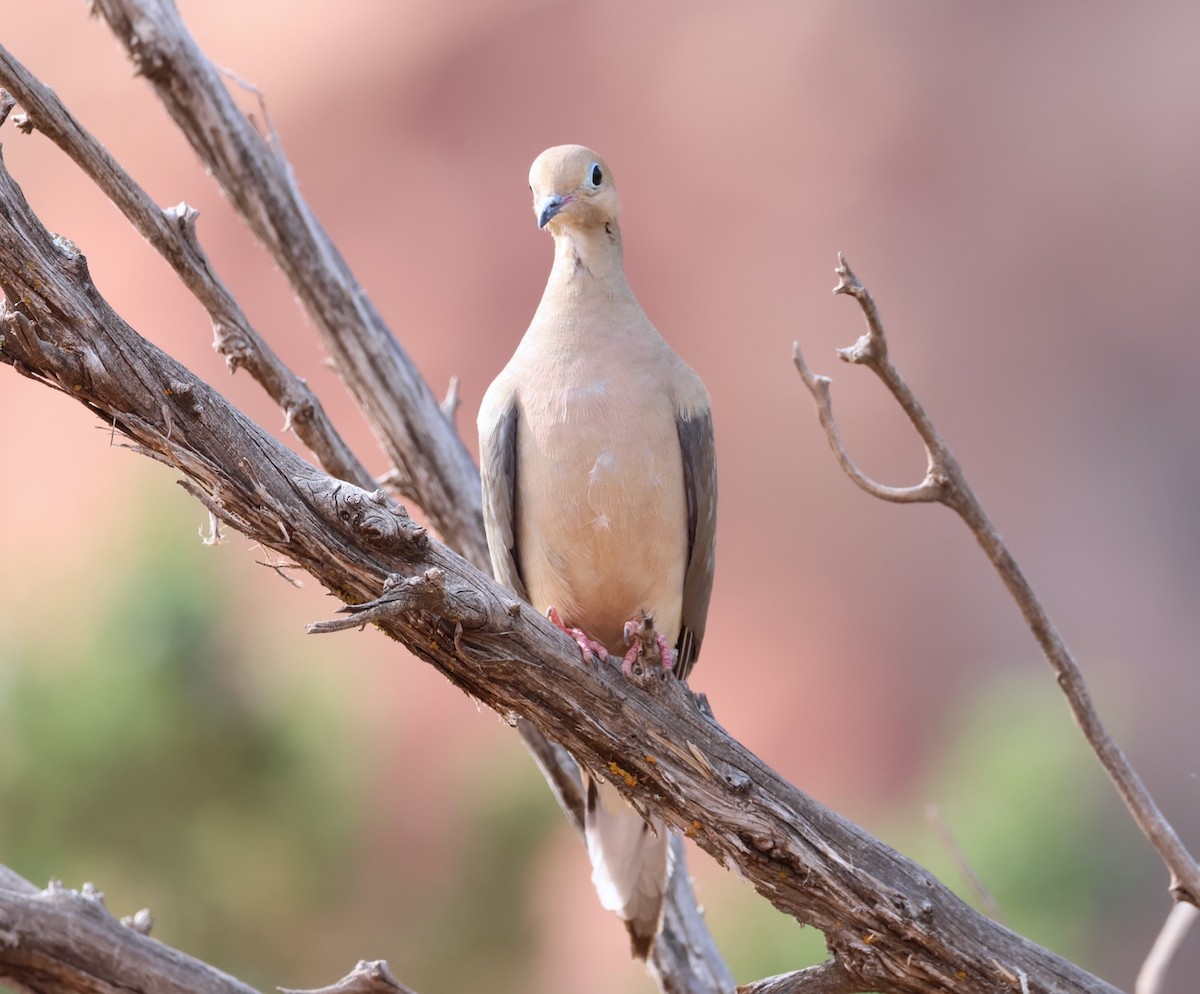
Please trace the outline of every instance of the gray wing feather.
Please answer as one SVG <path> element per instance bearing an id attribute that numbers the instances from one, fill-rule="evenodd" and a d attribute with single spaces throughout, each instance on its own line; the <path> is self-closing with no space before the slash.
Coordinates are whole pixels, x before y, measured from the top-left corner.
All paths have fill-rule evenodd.
<path id="1" fill-rule="evenodd" d="M 484 522 L 494 576 L 497 581 L 512 590 L 523 599 L 528 600 L 528 594 L 521 573 L 516 537 L 518 407 L 514 398 L 491 428 L 480 440 L 480 455 Z"/>
<path id="2" fill-rule="evenodd" d="M 712 587 L 715 556 L 717 481 L 711 410 L 705 410 L 676 420 L 682 458 L 688 517 L 688 563 L 684 581 L 680 635 L 676 646 L 677 656 L 674 672 L 679 679 L 686 679 L 696 661 L 703 637 Z"/>

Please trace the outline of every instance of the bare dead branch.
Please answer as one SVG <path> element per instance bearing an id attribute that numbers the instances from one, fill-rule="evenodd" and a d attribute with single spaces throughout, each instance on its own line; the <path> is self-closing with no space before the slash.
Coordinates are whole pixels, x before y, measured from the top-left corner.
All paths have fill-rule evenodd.
<path id="1" fill-rule="evenodd" d="M 400 983 L 392 974 L 386 961 L 381 960 L 359 961 L 353 970 L 335 984 L 312 990 L 295 990 L 280 988 L 280 994 L 414 994 L 411 989 Z"/>
<path id="2" fill-rule="evenodd" d="M 285 430 L 293 429 L 330 475 L 372 488 L 371 476 L 334 428 L 318 399 L 304 380 L 292 373 L 254 329 L 232 295 L 216 275 L 198 240 L 195 228 L 197 212 L 184 203 L 161 210 L 100 143 L 73 116 L 52 92 L 0 45 L 0 82 L 9 89 L 23 108 L 29 125 L 48 137 L 84 171 L 169 264 L 210 314 L 214 331 L 214 346 L 232 371 L 243 366 L 285 413 Z"/>
<path id="3" fill-rule="evenodd" d="M 223 85 L 220 72 L 201 51 L 180 18 L 172 0 L 95 0 L 94 4 L 227 197 L 272 256 L 313 319 L 338 372 L 359 405 L 404 484 L 406 496 L 420 506 L 445 540 L 482 569 L 489 563 L 482 525 L 481 497 L 476 468 L 465 446 L 440 412 L 438 402 L 307 205 L 285 161 L 252 126 Z"/>
<path id="4" fill-rule="evenodd" d="M 41 891 L 6 868 L 0 866 L 0 980 L 10 981 L 35 994 L 125 994 L 130 991 L 153 991 L 157 994 L 258 994 L 253 988 L 213 967 L 148 937 L 148 916 L 134 916 L 129 924 L 118 920 L 106 909 L 102 894 L 89 884 L 80 891 L 67 889 L 55 880 Z"/>
<path id="5" fill-rule="evenodd" d="M 840 964 L 834 961 L 828 962 L 791 973 L 763 979 L 737 988 L 737 994 L 860 994 L 861 989 Z"/>
<path id="6" fill-rule="evenodd" d="M 34 894 L 38 893 L 38 888 L 4 865 L 0 864 L 0 891 L 10 891 L 21 894 Z"/>
<path id="7" fill-rule="evenodd" d="M 670 839 L 672 866 L 664 908 L 663 927 L 655 942 L 648 967 L 664 994 L 692 994 L 696 992 L 712 991 L 730 994 L 734 991 L 734 980 L 712 937 L 694 893 L 686 866 L 686 852 L 680 835 L 674 833 Z M 582 822 L 577 827 L 582 837 Z"/>
<path id="8" fill-rule="evenodd" d="M 958 462 L 889 358 L 887 344 L 877 307 L 869 292 L 840 256 L 837 272 L 841 280 L 833 292 L 849 294 L 857 300 L 867 321 L 867 331 L 853 346 L 837 351 L 843 361 L 865 365 L 877 375 L 902 407 L 925 444 L 929 464 L 924 483 L 901 491 L 874 483 L 860 473 L 845 452 L 831 412 L 828 378 L 815 376 L 804 361 L 798 345 L 794 346 L 794 361 L 817 405 L 819 418 L 843 468 L 860 487 L 886 500 L 936 501 L 954 510 L 972 532 L 1013 598 L 1053 669 L 1079 727 L 1121 796 L 1134 820 L 1170 871 L 1170 892 L 1177 901 L 1200 902 L 1200 867 L 1158 807 L 1144 783 L 1106 729 L 1096 709 L 1078 665 L 968 483 Z"/>
<path id="9" fill-rule="evenodd" d="M 592 769 L 614 770 L 614 784 L 634 805 L 661 815 L 723 865 L 735 869 L 777 908 L 823 931 L 832 955 L 863 991 L 1009 993 L 1013 978 L 1025 976 L 1032 994 L 1115 991 L 1101 980 L 976 913 L 919 867 L 786 783 L 704 714 L 685 685 L 667 677 L 631 684 L 613 667 L 583 665 L 573 642 L 536 611 L 512 608 L 512 596 L 447 547 L 417 532 L 401 511 L 350 485 L 328 479 L 226 403 L 211 387 L 133 332 L 106 304 L 88 278 L 86 262 L 75 246 L 44 231 L 5 169 L 0 168 L 0 284 L 9 302 L 0 317 L 0 361 L 75 398 L 135 443 L 186 474 L 186 487 L 227 524 L 294 561 L 351 605 L 377 598 L 388 576 L 419 577 L 436 568 L 443 575 L 420 607 L 380 618 L 379 626 L 477 700 L 511 721 L 527 720 Z M 729 989 L 704 983 L 674 973 L 675 991 Z"/>
<path id="10" fill-rule="evenodd" d="M 922 483 L 908 487 L 891 487 L 877 482 L 862 472 L 850 457 L 833 414 L 830 392 L 830 378 L 814 374 L 804 359 L 799 343 L 795 342 L 793 346 L 793 360 L 817 405 L 819 419 L 828 441 L 844 471 L 856 485 L 871 495 L 883 500 L 900 503 L 927 502 L 939 499 L 941 489 L 936 480 L 931 480 L 928 474 Z"/>
<path id="11" fill-rule="evenodd" d="M 584 829 L 585 797 L 577 765 L 574 760 L 563 748 L 544 736 L 522 719 L 518 719 L 517 727 L 540 770 L 550 786 L 564 813 L 581 837 Z M 688 875 L 685 871 L 677 876 L 686 882 Z M 704 988 L 718 990 L 723 988 Z"/>
<path id="12" fill-rule="evenodd" d="M 1135 984 L 1135 994 L 1160 994 L 1167 977 L 1172 960 L 1198 918 L 1200 918 L 1200 910 L 1196 905 L 1185 902 L 1176 902 L 1168 914 L 1164 924 L 1138 974 Z"/>

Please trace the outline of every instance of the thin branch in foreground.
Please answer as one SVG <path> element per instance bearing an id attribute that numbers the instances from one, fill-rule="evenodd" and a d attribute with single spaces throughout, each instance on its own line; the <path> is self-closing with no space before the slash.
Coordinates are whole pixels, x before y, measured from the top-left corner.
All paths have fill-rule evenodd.
<path id="1" fill-rule="evenodd" d="M 794 363 L 817 405 L 819 419 L 841 466 L 858 486 L 881 499 L 902 502 L 938 502 L 955 511 L 966 524 L 997 571 L 1054 671 L 1080 729 L 1117 789 L 1133 819 L 1167 866 L 1170 874 L 1170 892 L 1177 901 L 1200 902 L 1200 868 L 1158 806 L 1141 779 L 1103 724 L 1075 659 L 1053 625 L 1032 588 L 975 495 L 957 461 L 913 393 L 890 360 L 882 322 L 872 296 L 839 254 L 839 283 L 833 292 L 855 297 L 867 321 L 867 330 L 853 346 L 838 350 L 839 359 L 854 364 L 865 365 L 880 378 L 908 416 L 925 445 L 929 465 L 923 483 L 911 488 L 890 488 L 874 482 L 859 471 L 846 452 L 832 413 L 828 377 L 816 376 L 805 362 L 798 343 L 793 346 Z"/>
<path id="2" fill-rule="evenodd" d="M 1200 910 L 1195 905 L 1179 901 L 1173 906 L 1166 919 L 1163 926 L 1139 972 L 1135 984 L 1135 994 L 1159 994 L 1166 980 L 1172 960 L 1192 927 L 1200 916 Z"/>

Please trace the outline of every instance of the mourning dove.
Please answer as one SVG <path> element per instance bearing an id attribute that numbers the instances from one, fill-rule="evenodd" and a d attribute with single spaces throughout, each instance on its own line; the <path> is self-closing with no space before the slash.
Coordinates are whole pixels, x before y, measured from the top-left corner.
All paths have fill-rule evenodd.
<path id="1" fill-rule="evenodd" d="M 685 679 L 699 653 L 712 586 L 717 492 L 710 401 L 701 379 L 668 346 L 641 309 L 626 278 L 618 219 L 619 203 L 611 172 L 597 152 L 568 144 L 543 151 L 531 165 L 530 184 L 537 223 L 554 237 L 555 259 L 543 297 L 515 354 L 487 391 L 478 416 L 486 529 L 494 575 L 574 636 L 585 654 L 622 653 L 627 675 L 641 644 L 627 645 L 647 618 L 659 637 L 647 654 Z M 625 919 L 635 956 L 645 959 L 659 930 L 669 866 L 667 829 L 659 817 L 643 818 L 610 784 L 584 770 L 587 789 L 586 835 L 594 882 L 602 904 Z"/>

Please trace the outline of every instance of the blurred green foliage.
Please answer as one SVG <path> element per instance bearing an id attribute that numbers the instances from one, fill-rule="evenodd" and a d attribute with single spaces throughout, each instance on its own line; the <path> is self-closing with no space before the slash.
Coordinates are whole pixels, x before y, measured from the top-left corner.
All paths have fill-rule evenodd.
<path id="1" fill-rule="evenodd" d="M 547 833 L 568 830 L 546 786 L 514 744 L 473 761 L 468 781 L 427 797 L 402 781 L 382 785 L 405 800 L 397 809 L 378 789 L 390 766 L 384 728 L 364 724 L 351 695 L 364 693 L 363 673 L 330 667 L 331 677 L 312 686 L 313 671 L 264 664 L 263 654 L 296 654 L 296 633 L 261 617 L 229 583 L 228 556 L 248 554 L 235 535 L 224 549 L 205 549 L 197 539 L 195 507 L 184 502 L 177 513 L 160 507 L 130 516 L 130 534 L 112 533 L 102 567 L 88 566 L 64 617 L 61 592 L 48 600 L 43 618 L 23 616 L 20 625 L 7 624 L 0 608 L 0 860 L 40 887 L 54 876 L 75 889 L 92 880 L 118 917 L 148 905 L 155 917 L 153 936 L 267 991 L 278 985 L 313 986 L 338 979 L 360 957 L 388 957 L 407 983 L 468 992 L 521 987 L 535 942 L 525 886 Z M 410 819 L 462 827 L 446 852 L 413 851 L 399 840 Z M 331 658 L 332 640 L 322 640 L 310 650 L 323 663 Z M 471 721 L 473 708 L 446 719 Z"/>
<path id="2" fill-rule="evenodd" d="M 1048 672 L 1012 670 L 985 687 L 950 719 L 946 745 L 932 762 L 923 791 L 939 807 L 939 816 L 997 903 L 1008 926 L 1075 961 L 1085 963 L 1096 953 L 1088 938 L 1098 934 L 1098 916 L 1106 901 L 1134 882 L 1121 877 L 1121 840 L 1109 829 L 1128 822 L 1097 761 L 1071 718 L 1065 701 Z M 970 902 L 977 903 L 933 829 L 913 833 L 912 855 Z"/>
<path id="3" fill-rule="evenodd" d="M 452 872 L 446 874 L 440 893 L 434 894 L 423 915 L 406 938 L 402 958 L 404 979 L 417 991 L 441 990 L 467 992 L 514 991 L 528 989 L 539 940 L 532 917 L 530 885 L 542 847 L 552 833 L 570 830 L 543 779 L 524 756 L 508 756 L 501 763 L 482 761 L 473 780 L 460 791 L 465 804 L 460 816 L 470 828 L 455 856 Z"/>
<path id="4" fill-rule="evenodd" d="M 252 694 L 244 674 L 250 665 L 235 628 L 234 593 L 221 583 L 218 558 L 195 539 L 194 512 L 189 523 L 148 515 L 138 517 L 139 537 L 107 561 L 103 581 L 74 579 L 52 593 L 41 625 L 52 626 L 64 610 L 84 637 L 5 638 L 0 645 L 0 859 L 40 886 L 52 876 L 75 888 L 90 880 L 107 894 L 109 907 L 120 916 L 147 904 L 156 918 L 155 937 L 252 980 L 268 980 L 270 965 L 295 956 L 295 932 L 317 927 L 316 912 L 338 886 L 350 852 L 348 841 L 359 815 L 345 775 L 347 741 L 328 704 L 294 684 L 277 696 Z M 24 618 L 20 632 L 37 628 Z"/>

